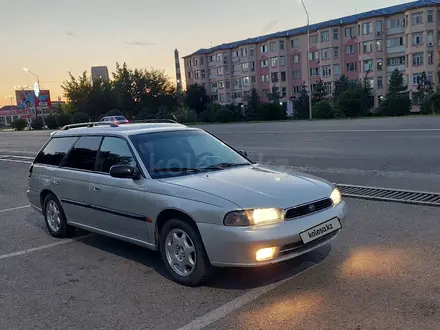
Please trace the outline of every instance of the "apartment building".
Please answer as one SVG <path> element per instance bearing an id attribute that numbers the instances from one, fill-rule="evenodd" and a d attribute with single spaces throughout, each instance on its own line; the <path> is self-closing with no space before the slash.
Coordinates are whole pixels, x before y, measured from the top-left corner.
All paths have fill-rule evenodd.
<path id="1" fill-rule="evenodd" d="M 440 43 L 440 0 L 421 0 L 367 12 L 310 25 L 310 55 L 307 60 L 307 27 L 303 27 L 216 46 L 209 49 L 201 49 L 190 55 L 184 56 L 184 66 L 187 86 L 196 83 L 205 87 L 212 100 L 224 104 L 235 102 L 245 104 L 252 88 L 256 88 L 263 101 L 274 86 L 278 87 L 283 101 L 289 105 L 298 94 L 303 83 L 308 83 L 309 79 L 313 87 L 321 77 L 330 92 L 334 87 L 334 83 L 343 73 L 353 82 L 366 78 L 372 87 L 374 98 L 370 101 L 376 108 L 386 94 L 390 74 L 396 68 L 402 72 L 410 89 L 415 91 L 422 72 L 425 71 L 431 81 L 437 84 Z M 309 60 L 309 70 L 306 69 Z"/>

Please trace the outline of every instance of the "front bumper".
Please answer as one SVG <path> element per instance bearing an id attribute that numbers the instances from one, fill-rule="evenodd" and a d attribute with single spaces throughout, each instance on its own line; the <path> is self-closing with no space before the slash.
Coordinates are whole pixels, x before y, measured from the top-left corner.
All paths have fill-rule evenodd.
<path id="1" fill-rule="evenodd" d="M 272 225 L 251 228 L 223 226 L 203 223 L 197 224 L 209 258 L 212 265 L 220 267 L 249 267 L 258 266 L 275 263 L 294 258 L 298 256 L 313 250 L 327 243 L 331 240 L 338 234 L 340 230 L 333 232 L 307 244 L 303 244 L 299 233 L 334 218 L 338 218 L 343 228 L 347 214 L 346 202 L 342 201 L 339 205 L 313 214 Z M 272 260 L 258 262 L 256 259 L 256 251 L 262 248 L 267 248 L 270 247 L 277 247 L 277 253 Z"/>

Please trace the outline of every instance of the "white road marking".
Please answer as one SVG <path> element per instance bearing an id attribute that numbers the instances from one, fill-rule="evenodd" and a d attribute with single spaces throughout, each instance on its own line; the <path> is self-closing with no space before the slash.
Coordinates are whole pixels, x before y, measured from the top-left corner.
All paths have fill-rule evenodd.
<path id="1" fill-rule="evenodd" d="M 10 159 L 0 158 L 0 161 L 12 162 L 23 163 L 27 164 L 31 164 L 33 162 L 21 160 Z"/>
<path id="2" fill-rule="evenodd" d="M 282 130 L 272 131 L 251 131 L 245 132 L 241 131 L 213 131 L 213 133 L 218 134 L 259 134 L 257 135 L 264 134 L 300 134 L 307 133 L 305 134 L 316 133 L 351 133 L 374 132 L 440 132 L 440 128 L 434 128 L 430 129 L 367 129 L 361 130 L 363 129 L 331 130 L 290 130 L 286 131 L 286 130 L 280 131 Z"/>
<path id="3" fill-rule="evenodd" d="M 0 260 L 7 259 L 18 256 L 38 251 L 65 244 L 72 242 L 81 240 L 88 237 L 90 237 L 94 234 L 90 234 L 88 235 L 73 239 L 69 239 L 63 240 L 53 243 L 37 247 L 23 250 L 21 251 L 13 252 L 8 254 L 0 255 Z"/>
<path id="4" fill-rule="evenodd" d="M 254 301 L 263 295 L 271 291 L 285 283 L 296 276 L 293 276 L 271 284 L 261 287 L 253 289 L 247 292 L 241 296 L 196 319 L 184 326 L 179 328 L 178 330 L 200 330 L 234 312 L 250 302 Z M 314 263 L 304 271 L 307 271 L 320 263 Z"/>
<path id="5" fill-rule="evenodd" d="M 29 205 L 23 205 L 25 206 L 20 206 L 11 208 L 7 208 L 7 209 L 0 210 L 0 214 L 1 213 L 17 210 L 27 208 L 32 206 Z"/>
<path id="6" fill-rule="evenodd" d="M 9 157 L 16 158 L 31 159 L 33 160 L 35 157 L 26 156 L 18 155 L 12 155 L 4 154 L 0 154 L 0 157 Z"/>

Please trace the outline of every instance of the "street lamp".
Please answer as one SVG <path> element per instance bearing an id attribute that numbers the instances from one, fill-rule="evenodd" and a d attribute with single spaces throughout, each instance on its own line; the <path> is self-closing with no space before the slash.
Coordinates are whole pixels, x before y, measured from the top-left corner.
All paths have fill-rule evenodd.
<path id="1" fill-rule="evenodd" d="M 301 3 L 304 9 L 307 19 L 307 75 L 308 79 L 309 99 L 309 119 L 312 119 L 312 95 L 310 76 L 310 67 L 309 69 L 310 63 L 309 65 L 310 59 L 310 20 L 309 15 L 307 9 L 303 0 L 300 0 Z"/>
<path id="2" fill-rule="evenodd" d="M 13 100 L 15 97 L 11 95 L 7 96 L 4 98 L 8 98 L 10 99 L 11 109 L 10 107 L 11 122 L 12 122 L 13 117 L 14 113 L 13 106 Z"/>
<path id="3" fill-rule="evenodd" d="M 38 89 L 38 95 L 34 95 L 39 99 L 39 94 L 41 89 L 40 86 L 39 77 L 37 75 L 27 68 L 23 68 L 24 71 L 29 73 L 36 77 L 37 81 L 37 88 L 34 87 L 34 91 L 36 89 Z M 40 107 L 41 113 L 43 125 L 43 128 L 45 128 L 45 121 L 44 112 L 40 105 Z"/>

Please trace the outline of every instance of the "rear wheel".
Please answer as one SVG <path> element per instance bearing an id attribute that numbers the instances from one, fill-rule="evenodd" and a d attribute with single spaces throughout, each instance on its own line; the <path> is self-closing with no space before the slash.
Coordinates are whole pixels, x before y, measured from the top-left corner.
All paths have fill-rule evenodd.
<path id="1" fill-rule="evenodd" d="M 56 196 L 50 193 L 46 197 L 44 201 L 44 216 L 46 225 L 49 232 L 53 237 L 59 238 L 72 237 L 74 230 L 74 228 L 68 225 L 66 219 L 63 209 L 59 201 Z"/>
<path id="2" fill-rule="evenodd" d="M 198 231 L 185 221 L 178 219 L 171 219 L 164 224 L 161 231 L 159 244 L 161 256 L 165 267 L 175 281 L 181 284 L 189 286 L 197 286 L 207 281 L 212 274 L 213 268 L 210 263 L 208 258 L 202 241 Z"/>

